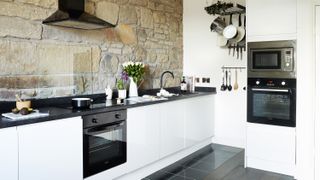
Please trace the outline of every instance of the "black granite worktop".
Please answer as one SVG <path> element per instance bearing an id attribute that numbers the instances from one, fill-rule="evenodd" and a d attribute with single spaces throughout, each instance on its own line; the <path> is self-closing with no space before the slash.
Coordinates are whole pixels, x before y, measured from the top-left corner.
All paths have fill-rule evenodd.
<path id="1" fill-rule="evenodd" d="M 36 100 L 32 101 L 33 108 L 37 109 L 41 112 L 47 112 L 50 114 L 45 117 L 37 118 L 22 120 L 11 120 L 7 118 L 1 116 L 0 123 L 0 129 L 5 128 L 24 125 L 37 123 L 55 120 L 87 115 L 106 112 L 126 109 L 136 107 L 169 102 L 179 100 L 209 95 L 216 94 L 216 88 L 197 88 L 195 93 L 181 93 L 174 89 L 169 89 L 169 91 L 174 93 L 178 93 L 181 95 L 171 97 L 167 100 L 140 102 L 139 103 L 125 100 L 122 104 L 117 104 L 116 99 L 106 101 L 104 94 L 89 95 L 85 96 L 94 99 L 93 104 L 90 109 L 80 110 L 74 110 L 71 106 L 71 100 L 73 97 L 56 98 L 44 100 Z M 0 114 L 10 111 L 10 109 L 14 108 L 14 102 L 0 102 Z M 159 90 L 146 90 L 139 92 L 139 95 L 148 94 L 154 94 Z"/>

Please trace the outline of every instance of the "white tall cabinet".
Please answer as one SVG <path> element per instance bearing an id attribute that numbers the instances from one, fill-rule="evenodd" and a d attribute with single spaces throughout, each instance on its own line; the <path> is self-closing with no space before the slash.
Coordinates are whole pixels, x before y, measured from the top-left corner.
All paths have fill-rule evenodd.
<path id="1" fill-rule="evenodd" d="M 246 13 L 247 17 L 247 38 L 248 42 L 259 41 L 283 40 L 296 39 L 297 35 L 297 0 L 247 0 L 246 3 L 247 9 Z"/>
<path id="2" fill-rule="evenodd" d="M 320 113 L 319 109 L 320 107 L 320 60 L 320 2 L 318 1 L 317 0 L 316 13 L 316 60 L 316 108 L 315 135 L 315 170 L 316 168 L 315 175 L 315 179 L 320 179 L 320 173 L 319 168 L 320 170 L 320 121 L 319 123 Z"/>
<path id="3" fill-rule="evenodd" d="M 1 129 L 0 132 L 0 140 L 1 144 L 0 149 L 0 179 L 7 180 L 18 180 L 18 139 L 16 126 L 11 128 Z"/>
<path id="4" fill-rule="evenodd" d="M 34 124 L 17 127 L 19 140 L 19 180 L 83 180 L 83 167 L 82 138 L 82 121 L 81 117 L 74 117 L 76 118 L 64 119 Z"/>

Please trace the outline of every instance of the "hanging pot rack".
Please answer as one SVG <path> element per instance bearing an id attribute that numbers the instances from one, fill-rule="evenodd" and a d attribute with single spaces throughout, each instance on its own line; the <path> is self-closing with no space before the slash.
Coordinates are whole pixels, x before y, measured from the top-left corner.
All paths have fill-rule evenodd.
<path id="1" fill-rule="evenodd" d="M 208 14 L 213 15 L 219 15 L 223 16 L 233 14 L 244 14 L 246 11 L 246 7 L 239 4 L 228 3 L 220 1 L 218 1 L 218 2 L 204 8 Z"/>

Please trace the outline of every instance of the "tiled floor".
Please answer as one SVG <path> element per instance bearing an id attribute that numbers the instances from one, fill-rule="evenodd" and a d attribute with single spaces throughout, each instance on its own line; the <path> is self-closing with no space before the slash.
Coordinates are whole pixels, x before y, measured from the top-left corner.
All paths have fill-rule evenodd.
<path id="1" fill-rule="evenodd" d="M 143 179 L 144 180 L 293 180 L 293 178 L 286 176 L 282 175 L 258 170 L 247 168 L 248 169 L 243 168 L 243 161 L 239 162 L 234 159 L 242 153 L 240 157 L 243 159 L 243 149 L 234 148 L 220 145 L 213 144 L 179 161 L 174 164 L 169 166 L 154 173 Z"/>

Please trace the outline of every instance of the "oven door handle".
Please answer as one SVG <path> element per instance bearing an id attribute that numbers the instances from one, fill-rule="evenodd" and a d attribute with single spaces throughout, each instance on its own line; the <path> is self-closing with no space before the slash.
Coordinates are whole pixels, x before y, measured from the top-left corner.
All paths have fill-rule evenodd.
<path id="1" fill-rule="evenodd" d="M 281 92 L 290 93 L 290 89 L 270 89 L 256 88 L 251 88 L 252 91 L 265 92 Z"/>
<path id="2" fill-rule="evenodd" d="M 108 124 L 103 126 L 99 126 L 87 129 L 84 129 L 84 133 L 88 135 L 94 135 L 106 132 L 108 132 L 122 126 L 124 122 L 125 121 L 122 121 L 120 122 L 112 125 Z"/>

